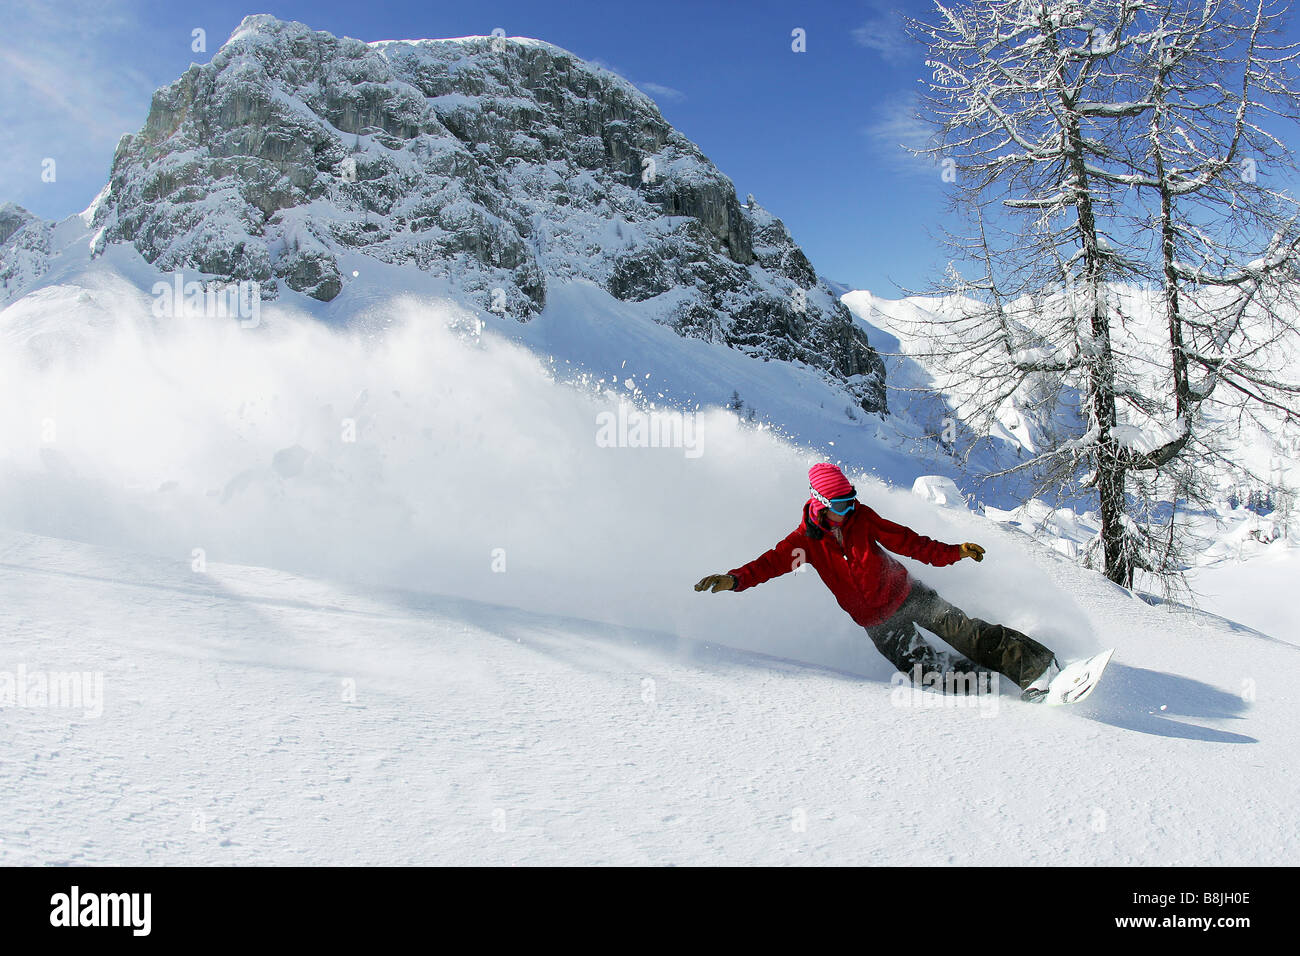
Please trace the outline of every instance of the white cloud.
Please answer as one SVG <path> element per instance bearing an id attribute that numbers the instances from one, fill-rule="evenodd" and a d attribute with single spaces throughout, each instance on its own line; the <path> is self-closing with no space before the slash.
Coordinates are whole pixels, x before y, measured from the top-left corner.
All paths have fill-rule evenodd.
<path id="1" fill-rule="evenodd" d="M 686 94 L 672 87 L 653 82 L 645 82 L 634 80 L 625 72 L 613 65 L 599 59 L 590 59 L 589 63 L 614 74 L 627 81 L 648 95 L 657 100 L 681 100 L 686 98 Z"/>
<path id="2" fill-rule="evenodd" d="M 866 21 L 850 32 L 855 43 L 874 52 L 889 64 L 902 64 L 918 57 L 918 47 L 908 36 L 904 28 L 902 14 L 883 3 L 876 0 L 870 4 L 871 12 Z"/>
<path id="3" fill-rule="evenodd" d="M 686 98 L 684 93 L 671 87 L 656 83 L 650 82 L 641 82 L 635 84 L 640 88 L 653 97 L 657 99 L 680 100 Z"/>
<path id="4" fill-rule="evenodd" d="M 925 149 L 931 145 L 934 129 L 917 116 L 918 103 L 915 96 L 891 100 L 882 105 L 876 119 L 864 128 L 863 132 L 880 157 L 881 165 L 896 172 L 933 177 L 936 163 L 927 158 L 914 155 L 908 149 Z"/>

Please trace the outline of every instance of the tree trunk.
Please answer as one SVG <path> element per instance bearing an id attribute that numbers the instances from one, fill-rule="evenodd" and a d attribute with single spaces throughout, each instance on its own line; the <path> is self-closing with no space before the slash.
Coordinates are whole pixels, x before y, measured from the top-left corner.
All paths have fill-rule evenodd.
<path id="1" fill-rule="evenodd" d="M 1082 134 L 1074 104 L 1062 94 L 1068 117 L 1066 128 L 1069 161 L 1075 188 L 1074 204 L 1083 252 L 1084 284 L 1090 298 L 1091 311 L 1089 328 L 1092 340 L 1087 350 L 1086 379 L 1090 431 L 1095 431 L 1096 443 L 1093 459 L 1099 502 L 1104 572 L 1109 579 L 1125 587 L 1131 587 L 1134 569 L 1131 550 L 1126 541 L 1125 467 L 1112 436 L 1112 429 L 1117 421 L 1115 390 L 1115 369 L 1108 316 L 1104 298 L 1105 268 L 1089 189 Z"/>

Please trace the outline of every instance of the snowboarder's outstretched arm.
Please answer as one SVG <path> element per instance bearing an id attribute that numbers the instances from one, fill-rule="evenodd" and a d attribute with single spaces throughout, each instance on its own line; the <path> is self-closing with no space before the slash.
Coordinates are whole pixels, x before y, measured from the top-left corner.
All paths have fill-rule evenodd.
<path id="1" fill-rule="evenodd" d="M 984 548 L 970 542 L 959 545 L 946 544 L 916 533 L 909 528 L 885 519 L 871 509 L 863 507 L 871 521 L 875 538 L 889 551 L 940 567 L 950 565 L 966 557 L 979 561 L 983 558 Z"/>
<path id="2" fill-rule="evenodd" d="M 725 576 L 715 575 L 710 578 L 729 577 L 734 582 L 730 588 L 713 585 L 713 591 L 724 590 L 741 591 L 792 571 L 805 562 L 802 547 L 803 532 L 801 528 L 791 533 L 774 547 L 747 564 L 731 570 Z M 696 585 L 696 590 L 704 590 L 705 582 L 711 579 L 706 578 Z"/>
<path id="3" fill-rule="evenodd" d="M 749 563 L 721 575 L 708 575 L 694 586 L 697 591 L 710 590 L 714 593 L 724 590 L 743 590 L 789 572 L 802 564 L 799 541 L 802 536 L 802 529 L 797 529 L 774 547 Z"/>

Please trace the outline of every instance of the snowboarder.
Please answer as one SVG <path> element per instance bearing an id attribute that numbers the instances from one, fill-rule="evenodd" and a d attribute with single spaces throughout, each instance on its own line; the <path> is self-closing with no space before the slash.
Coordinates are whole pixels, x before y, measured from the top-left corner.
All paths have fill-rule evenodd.
<path id="1" fill-rule="evenodd" d="M 1022 689 L 1022 699 L 1033 702 L 1042 698 L 1061 667 L 1052 651 L 1035 640 L 1010 628 L 969 617 L 915 578 L 884 549 L 942 568 L 964 558 L 982 561 L 985 550 L 976 543 L 944 544 L 887 520 L 857 500 L 855 489 L 837 466 L 822 462 L 809 470 L 811 496 L 804 506 L 801 525 L 762 556 L 725 574 L 707 576 L 695 585 L 695 591 L 742 591 L 810 563 L 853 621 L 864 627 L 877 648 L 901 672 L 910 674 L 918 664 L 925 673 L 988 670 L 1000 672 Z M 925 642 L 915 628 L 919 626 L 937 635 L 970 660 L 954 659 Z"/>

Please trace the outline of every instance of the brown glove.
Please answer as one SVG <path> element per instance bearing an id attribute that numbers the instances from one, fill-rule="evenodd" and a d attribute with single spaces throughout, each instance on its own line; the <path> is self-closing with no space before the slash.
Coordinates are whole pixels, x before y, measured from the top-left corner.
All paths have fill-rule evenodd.
<path id="1" fill-rule="evenodd" d="M 737 583 L 735 578 L 728 574 L 706 576 L 693 587 L 697 592 L 712 589 L 712 593 L 734 589 Z"/>
<path id="2" fill-rule="evenodd" d="M 963 558 L 971 558 L 978 562 L 983 560 L 985 549 L 977 544 L 969 542 L 959 545 L 960 555 Z"/>

